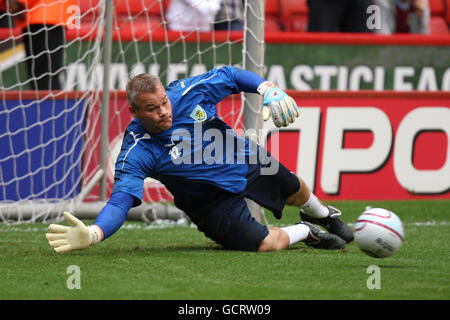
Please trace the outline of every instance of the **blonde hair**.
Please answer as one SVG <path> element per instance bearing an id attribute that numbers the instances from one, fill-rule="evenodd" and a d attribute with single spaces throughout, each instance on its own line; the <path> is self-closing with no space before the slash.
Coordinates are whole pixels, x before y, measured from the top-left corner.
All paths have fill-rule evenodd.
<path id="1" fill-rule="evenodd" d="M 131 106 L 135 108 L 139 107 L 138 100 L 141 94 L 146 93 L 153 93 L 157 90 L 158 86 L 163 86 L 159 78 L 156 76 L 144 73 L 136 76 L 130 79 L 127 84 L 126 89 L 126 94 L 128 102 Z"/>

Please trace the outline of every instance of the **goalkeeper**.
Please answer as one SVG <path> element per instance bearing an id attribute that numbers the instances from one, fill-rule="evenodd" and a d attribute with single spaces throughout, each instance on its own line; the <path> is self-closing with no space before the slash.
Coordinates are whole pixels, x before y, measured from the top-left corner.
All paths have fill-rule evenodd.
<path id="1" fill-rule="evenodd" d="M 231 94 L 242 92 L 259 93 L 265 98 L 262 111 L 264 120 L 272 119 L 277 127 L 288 126 L 300 115 L 294 100 L 272 83 L 251 72 L 229 66 L 211 70 L 201 75 L 175 81 L 164 88 L 158 78 L 148 74 L 141 74 L 129 80 L 126 90 L 130 113 L 134 118 L 127 127 L 115 166 L 115 181 L 112 195 L 91 226 L 87 226 L 68 212 L 63 213 L 70 226 L 51 224 L 46 235 L 50 245 L 58 253 L 86 248 L 109 237 L 117 231 L 124 222 L 130 209 L 141 204 L 145 177 L 151 177 L 161 181 L 174 196 L 175 205 L 187 214 L 200 231 L 226 249 L 263 252 L 284 249 L 301 240 L 310 247 L 328 249 L 343 249 L 346 243 L 353 240 L 353 233 L 346 224 L 340 220 L 341 212 L 335 208 L 323 204 L 309 189 L 301 179 L 287 169 L 265 150 L 248 139 L 239 136 L 224 122 L 217 117 L 216 104 Z M 265 226 L 256 221 L 249 212 L 245 198 L 251 199 L 260 205 L 271 210 L 278 219 L 285 205 L 298 206 L 300 210 L 301 223 L 281 228 Z M 214 144 L 221 143 L 227 152 L 210 152 L 211 156 L 204 156 L 212 141 L 199 141 L 195 137 L 204 137 L 209 134 L 215 137 Z M 318 229 L 315 224 L 322 225 L 328 232 Z M 279 168 L 269 174 L 268 168 Z M 234 141 L 233 148 L 229 148 L 229 141 Z"/>

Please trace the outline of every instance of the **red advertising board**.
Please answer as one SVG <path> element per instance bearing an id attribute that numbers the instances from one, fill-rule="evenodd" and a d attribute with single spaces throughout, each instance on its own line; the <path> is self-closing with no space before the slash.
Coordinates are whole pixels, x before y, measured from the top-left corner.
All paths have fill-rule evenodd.
<path id="1" fill-rule="evenodd" d="M 269 149 L 273 149 L 272 139 L 276 138 L 279 152 L 279 159 L 292 171 L 300 175 L 311 187 L 319 198 L 332 200 L 355 199 L 368 200 L 450 198 L 450 93 L 412 92 L 408 93 L 388 92 L 359 92 L 289 92 L 300 106 L 301 116 L 293 125 L 272 135 L 268 142 Z"/>

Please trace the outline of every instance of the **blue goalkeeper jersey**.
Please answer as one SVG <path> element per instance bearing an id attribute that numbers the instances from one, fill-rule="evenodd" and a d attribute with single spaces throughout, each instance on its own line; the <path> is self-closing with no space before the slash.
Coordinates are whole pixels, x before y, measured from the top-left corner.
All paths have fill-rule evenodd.
<path id="1" fill-rule="evenodd" d="M 216 104 L 231 94 L 239 93 L 242 89 L 236 81 L 238 69 L 231 67 L 217 68 L 201 75 L 175 81 L 168 85 L 166 92 L 172 104 L 172 128 L 160 133 L 147 133 L 138 119 L 132 120 L 125 132 L 120 153 L 116 161 L 115 170 L 115 182 L 113 192 L 127 192 L 135 197 L 134 206 L 141 204 L 144 179 L 149 176 L 162 182 L 173 195 L 177 206 L 181 208 L 191 207 L 197 202 L 201 201 L 211 188 L 218 188 L 233 193 L 240 193 L 246 188 L 249 156 L 256 154 L 256 147 L 249 140 L 237 135 L 225 122 L 218 118 Z"/>

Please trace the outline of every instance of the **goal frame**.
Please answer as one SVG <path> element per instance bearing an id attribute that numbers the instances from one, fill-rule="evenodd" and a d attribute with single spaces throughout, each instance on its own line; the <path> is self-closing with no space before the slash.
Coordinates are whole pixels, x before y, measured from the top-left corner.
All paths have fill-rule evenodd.
<path id="1" fill-rule="evenodd" d="M 0 202 L 0 214 L 4 222 L 16 221 L 21 222 L 30 222 L 54 220 L 62 218 L 62 212 L 69 211 L 80 219 L 95 219 L 107 201 L 107 175 L 108 157 L 110 153 L 109 128 L 109 116 L 110 94 L 101 94 L 105 92 L 110 92 L 109 72 L 112 59 L 111 51 L 113 38 L 112 26 L 113 22 L 113 0 L 106 0 L 104 34 L 103 63 L 104 67 L 102 92 L 98 92 L 101 97 L 101 109 L 100 166 L 91 179 L 83 187 L 78 195 L 70 201 L 54 202 L 50 204 L 39 201 L 28 201 L 20 204 L 20 209 L 16 204 Z M 243 67 L 263 77 L 264 73 L 264 45 L 265 23 L 264 16 L 266 0 L 246 0 L 244 6 L 244 17 L 245 15 L 242 56 Z M 159 219 L 177 220 L 183 218 L 188 218 L 182 211 L 173 206 L 159 203 L 143 203 L 138 207 L 130 209 L 127 220 L 139 220 L 149 222 Z M 242 93 L 243 126 L 244 131 L 259 132 L 262 127 L 262 120 L 258 112 L 262 103 L 262 97 L 254 94 Z M 260 222 L 262 208 L 252 201 L 247 199 L 250 212 Z M 96 185 L 100 186 L 99 201 L 93 202 L 83 202 Z M 37 97 L 35 91 L 22 91 L 21 96 Z M 3 92 L 3 99 L 8 95 L 13 95 L 15 92 Z M 249 137 L 260 142 L 261 136 Z M 42 91 L 38 93 L 45 96 L 48 92 Z M 64 92 L 68 94 L 77 95 L 77 93 Z M 36 214 L 42 211 L 46 214 Z"/>

